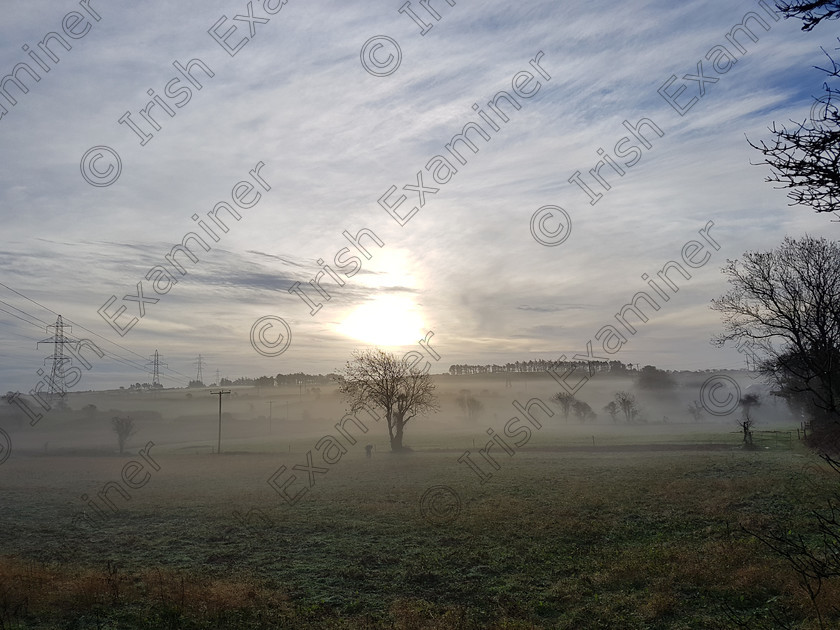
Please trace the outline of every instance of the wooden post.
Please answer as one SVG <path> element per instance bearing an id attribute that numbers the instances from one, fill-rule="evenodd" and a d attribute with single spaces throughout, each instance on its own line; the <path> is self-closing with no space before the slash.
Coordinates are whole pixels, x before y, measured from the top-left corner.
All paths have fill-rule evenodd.
<path id="1" fill-rule="evenodd" d="M 222 413 L 222 395 L 232 393 L 229 391 L 221 391 L 215 392 L 210 391 L 211 395 L 218 395 L 219 399 L 219 416 L 218 435 L 217 450 L 217 454 L 220 454 L 221 435 Z"/>

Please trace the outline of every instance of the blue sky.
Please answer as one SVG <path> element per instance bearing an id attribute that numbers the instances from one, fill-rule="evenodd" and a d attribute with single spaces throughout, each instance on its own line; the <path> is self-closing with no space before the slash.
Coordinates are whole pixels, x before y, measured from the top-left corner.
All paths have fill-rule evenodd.
<path id="1" fill-rule="evenodd" d="M 645 285 L 641 274 L 654 275 L 709 223 L 719 247 L 612 358 L 673 369 L 741 367 L 740 354 L 708 345 L 720 322 L 708 303 L 727 289 L 719 267 L 749 249 L 771 249 L 786 235 L 835 235 L 838 225 L 806 208 L 790 208 L 785 193 L 764 182 L 767 172 L 745 140 L 766 138 L 772 121 L 805 120 L 823 83 L 821 46 L 833 50 L 838 44 L 827 27 L 803 34 L 794 20 L 773 21 L 757 2 L 699 3 L 511 2 L 432 3 L 439 21 L 414 1 L 410 7 L 433 27 L 424 35 L 396 0 L 357 3 L 289 0 L 274 16 L 253 1 L 253 39 L 246 19 L 248 2 L 40 2 L 6 1 L 0 32 L 0 77 L 32 58 L 24 51 L 70 22 L 72 50 L 54 49 L 61 59 L 36 81 L 21 74 L 29 93 L 5 84 L 17 101 L 0 120 L 0 211 L 3 217 L 0 331 L 3 390 L 30 390 L 51 347 L 37 344 L 58 312 L 75 324 L 72 335 L 92 338 L 108 355 L 85 373 L 78 390 L 114 386 L 150 379 L 140 367 L 157 348 L 172 369 L 164 385 L 184 384 L 199 353 L 206 357 L 205 373 L 234 377 L 295 371 L 328 372 L 342 366 L 353 349 L 379 343 L 404 353 L 430 330 L 440 359 L 432 369 L 443 372 L 453 363 L 488 363 L 583 353 L 587 343 Z M 219 202 L 231 203 L 232 188 L 241 180 L 252 183 L 251 206 L 204 250 L 165 295 L 154 294 L 144 277 L 189 231 Z M 768 33 L 752 22 L 759 42 L 740 37 L 747 52 L 722 76 L 705 59 L 705 95 L 682 117 L 656 92 L 673 74 L 684 85 L 683 104 L 700 91 L 697 81 L 683 80 L 714 45 L 727 44 L 726 34 L 752 10 L 771 25 Z M 444 148 L 482 109 L 523 70 L 540 82 L 487 143 L 474 135 L 479 151 L 460 165 Z M 600 171 L 611 187 L 595 205 L 568 178 L 588 171 L 628 133 L 621 124 L 648 118 L 663 131 L 621 177 L 607 166 Z M 541 246 L 530 233 L 531 216 L 543 206 L 561 206 L 573 220 L 570 237 L 557 247 Z M 287 351 L 272 358 L 256 353 L 250 340 L 253 323 L 265 316 L 283 318 L 293 333 Z M 115 150 L 123 164 L 119 178 L 108 186 L 91 186 L 80 174 L 82 155 L 97 145 Z M 385 246 L 367 243 L 371 256 L 351 278 L 335 267 L 334 256 L 348 244 L 342 233 L 365 229 L 373 231 Z M 383 34 L 399 45 L 402 63 L 385 77 L 368 73 L 359 58 L 365 42 Z M 139 314 L 139 303 L 124 300 L 141 280 L 148 299 L 140 321 L 122 337 L 96 312 L 113 296 L 127 308 L 122 323 Z M 400 212 L 418 204 L 417 171 L 430 191 L 416 216 L 401 227 L 377 202 L 393 185 L 408 198 Z M 180 75 L 172 64 L 199 58 L 215 76 L 196 71 L 189 101 L 165 95 L 165 85 Z M 446 184 L 435 184 L 424 165 L 443 152 L 459 170 Z M 306 283 L 320 271 L 319 258 L 330 264 L 345 286 L 325 277 L 326 302 Z M 151 90 L 172 110 L 150 110 L 162 129 L 155 131 L 140 117 Z M 249 38 L 233 57 L 207 32 L 223 17 L 217 35 L 235 26 L 227 45 Z M 296 281 L 324 305 L 316 314 L 288 290 Z M 128 112 L 154 136 L 146 144 L 118 119 Z M 269 191 L 248 173 L 259 163 Z M 388 48 L 376 49 L 373 61 L 387 66 Z M 529 63 L 539 52 L 547 81 Z"/>

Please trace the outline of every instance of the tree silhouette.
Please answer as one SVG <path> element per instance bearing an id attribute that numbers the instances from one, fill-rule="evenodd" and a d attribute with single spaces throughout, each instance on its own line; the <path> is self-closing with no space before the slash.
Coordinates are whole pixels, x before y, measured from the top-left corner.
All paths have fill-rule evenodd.
<path id="1" fill-rule="evenodd" d="M 615 401 L 619 409 L 624 413 L 625 419 L 628 422 L 635 420 L 639 412 L 639 411 L 636 405 L 636 400 L 634 395 L 625 391 L 620 391 L 615 394 Z"/>
<path id="2" fill-rule="evenodd" d="M 614 423 L 616 422 L 619 411 L 619 407 L 615 401 L 611 401 L 603 407 L 603 410 L 607 412 L 610 416 Z"/>
<path id="3" fill-rule="evenodd" d="M 825 428 L 837 428 L 840 420 L 840 243 L 806 236 L 801 239 L 785 238 L 780 247 L 768 252 L 746 252 L 743 261 L 729 260 L 723 270 L 731 286 L 728 292 L 712 302 L 712 308 L 722 313 L 724 332 L 713 339 L 713 343 L 722 347 L 728 340 L 739 344 L 750 340 L 764 358 L 759 370 L 774 379 L 782 394 L 796 397 L 818 412 L 811 420 Z"/>
<path id="4" fill-rule="evenodd" d="M 812 106 L 810 119 L 803 122 L 791 121 L 791 126 L 773 124 L 769 130 L 774 138 L 769 142 L 762 141 L 758 144 L 748 141 L 751 146 L 762 153 L 765 159 L 757 164 L 770 166 L 772 172 L 766 181 L 779 184 L 779 188 L 789 189 L 788 196 L 793 205 L 802 204 L 810 206 L 817 212 L 834 212 L 840 209 L 840 170 L 837 165 L 840 160 L 840 91 L 825 83 L 823 96 L 816 100 Z M 821 68 L 829 77 L 840 78 L 840 65 L 826 52 L 830 68 Z M 840 15 L 840 8 L 834 8 L 833 17 Z"/>
<path id="5" fill-rule="evenodd" d="M 575 400 L 572 406 L 575 415 L 582 424 L 588 421 L 594 421 L 597 417 L 589 404 L 583 401 Z"/>
<path id="6" fill-rule="evenodd" d="M 824 20 L 830 20 L 840 18 L 840 3 L 835 0 L 797 0 L 793 2 L 777 2 L 777 8 L 784 14 L 786 18 L 798 18 L 803 21 L 802 31 L 810 31 Z"/>
<path id="7" fill-rule="evenodd" d="M 405 425 L 416 416 L 438 410 L 439 406 L 434 392 L 435 386 L 429 375 L 408 363 L 405 359 L 396 357 L 377 348 L 353 353 L 344 370 L 339 376 L 339 390 L 350 404 L 351 412 L 355 413 L 370 406 L 381 409 L 386 418 L 392 452 L 404 451 L 403 442 Z"/>
<path id="8" fill-rule="evenodd" d="M 647 365 L 640 370 L 637 377 L 637 386 L 642 389 L 655 390 L 671 390 L 676 388 L 676 382 L 672 376 L 667 372 L 659 369 L 654 366 Z"/>
<path id="9" fill-rule="evenodd" d="M 125 417 L 112 417 L 111 422 L 113 431 L 116 433 L 117 437 L 120 455 L 124 454 L 124 448 L 127 441 L 130 436 L 137 432 L 133 421 L 129 415 Z"/>
<path id="10" fill-rule="evenodd" d="M 466 418 L 471 421 L 475 420 L 484 408 L 484 406 L 481 402 L 470 395 L 470 390 L 463 389 L 459 392 L 458 405 L 464 411 Z"/>
<path id="11" fill-rule="evenodd" d="M 688 411 L 692 418 L 695 423 L 701 421 L 704 413 L 704 410 L 702 406 L 699 402 L 695 400 L 694 402 L 687 407 Z"/>
<path id="12" fill-rule="evenodd" d="M 568 421 L 572 406 L 576 401 L 573 395 L 572 395 L 567 392 L 559 392 L 551 397 L 550 400 L 559 406 L 566 422 Z"/>
<path id="13" fill-rule="evenodd" d="M 741 417 L 737 422 L 743 433 L 743 442 L 745 446 L 753 446 L 752 435 L 752 429 L 756 422 L 751 412 L 752 408 L 761 405 L 758 394 L 745 394 L 739 401 L 742 411 Z"/>

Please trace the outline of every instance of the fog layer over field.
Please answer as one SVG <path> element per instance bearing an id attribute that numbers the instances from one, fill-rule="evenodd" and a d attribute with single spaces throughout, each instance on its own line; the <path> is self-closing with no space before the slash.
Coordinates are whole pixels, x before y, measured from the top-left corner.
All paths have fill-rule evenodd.
<path id="1" fill-rule="evenodd" d="M 571 410 L 567 419 L 551 397 L 564 390 L 547 374 L 434 376 L 441 412 L 412 420 L 406 427 L 406 445 L 416 449 L 464 449 L 485 444 L 489 428 L 501 434 L 507 421 L 519 413 L 514 403 L 524 405 L 536 398 L 555 415 L 549 416 L 538 406 L 529 408 L 542 424 L 523 447 L 594 445 L 620 442 L 641 443 L 682 435 L 691 441 L 718 441 L 722 433 L 737 432 L 741 409 L 728 402 L 740 393 L 759 391 L 761 404 L 752 413 L 757 419 L 756 429 L 795 428 L 799 423 L 783 401 L 773 396 L 748 373 L 740 372 L 724 382 L 729 389 L 707 391 L 710 374 L 688 373 L 679 375 L 676 389 L 659 391 L 638 389 L 635 378 L 597 375 L 577 389 L 575 398 L 588 404 L 598 417 L 582 420 Z M 137 431 L 126 444 L 130 452 L 153 440 L 157 451 L 208 453 L 215 450 L 218 439 L 218 396 L 210 394 L 219 388 L 168 390 L 120 390 L 105 392 L 69 393 L 65 398 L 65 407 L 56 407 L 33 425 L 14 405 L 1 408 L 17 454 L 108 454 L 117 452 L 116 437 L 111 427 L 112 417 L 132 417 Z M 362 411 L 357 417 L 361 425 L 343 426 L 358 443 L 353 445 L 334 428 L 346 415 L 346 406 L 334 384 L 303 384 L 277 387 L 231 387 L 222 399 L 222 452 L 297 452 L 312 449 L 320 438 L 330 434 L 361 451 L 366 444 L 372 444 L 377 452 L 388 451 L 388 433 L 384 420 L 377 421 Z M 630 423 L 619 410 L 614 420 L 604 408 L 620 390 L 634 394 L 639 415 Z M 688 407 L 696 403 L 702 409 L 699 420 L 693 419 Z M 580 379 L 572 377 L 567 382 L 574 387 Z M 740 390 L 731 389 L 730 382 L 738 383 Z M 730 440 L 737 444 L 738 436 L 733 433 Z"/>

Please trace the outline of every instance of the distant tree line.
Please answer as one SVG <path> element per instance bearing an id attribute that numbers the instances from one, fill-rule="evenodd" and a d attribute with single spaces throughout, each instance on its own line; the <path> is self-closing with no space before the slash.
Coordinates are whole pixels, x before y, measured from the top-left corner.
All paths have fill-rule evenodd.
<path id="1" fill-rule="evenodd" d="M 141 383 L 137 382 L 137 383 L 130 385 L 129 388 L 131 390 L 139 390 L 158 389 L 162 389 L 163 386 L 159 383 L 151 384 L 147 382 Z"/>
<path id="2" fill-rule="evenodd" d="M 598 373 L 613 374 L 625 374 L 636 371 L 631 364 L 624 364 L 619 361 L 585 361 L 551 360 L 538 359 L 534 360 L 510 362 L 503 365 L 493 364 L 483 365 L 461 364 L 450 365 L 449 374 L 454 375 L 486 374 L 493 373 L 536 373 L 550 370 L 565 372 L 569 370 L 586 371 L 590 374 Z"/>
<path id="3" fill-rule="evenodd" d="M 262 376 L 254 378 L 242 377 L 232 380 L 225 378 L 220 379 L 219 386 L 246 386 L 269 387 L 288 385 L 317 385 L 328 384 L 334 381 L 335 374 L 320 375 L 313 375 L 300 372 L 298 373 L 285 374 L 279 373 L 275 376 Z"/>
<path id="4" fill-rule="evenodd" d="M 287 374 L 278 373 L 276 376 L 242 377 L 231 379 L 224 377 L 220 378 L 220 382 L 211 385 L 221 387 L 240 386 L 263 387 L 271 387 L 287 385 L 301 385 L 305 386 L 330 384 L 334 382 L 336 375 L 332 373 L 325 375 L 319 374 L 315 375 L 299 372 Z M 149 383 L 136 383 L 128 388 L 134 390 L 149 389 L 154 388 Z M 190 380 L 187 388 L 203 388 L 207 386 L 203 381 L 195 380 Z M 162 386 L 155 384 L 154 389 Z"/>

